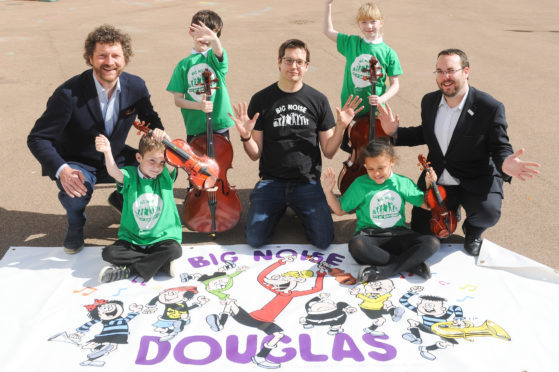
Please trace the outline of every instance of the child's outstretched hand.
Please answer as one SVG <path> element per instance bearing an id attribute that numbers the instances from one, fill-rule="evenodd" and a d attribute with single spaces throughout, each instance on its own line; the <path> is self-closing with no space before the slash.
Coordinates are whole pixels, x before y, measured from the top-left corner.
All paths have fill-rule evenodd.
<path id="1" fill-rule="evenodd" d="M 217 34 L 212 30 L 206 26 L 202 21 L 197 24 L 190 24 L 190 31 L 195 40 L 201 42 L 205 42 L 210 43 L 218 39 Z"/>
<path id="2" fill-rule="evenodd" d="M 103 134 L 99 134 L 95 139 L 95 146 L 96 150 L 102 153 L 110 152 L 111 150 L 111 146 L 109 141 Z"/>
<path id="3" fill-rule="evenodd" d="M 323 172 L 322 177 L 322 186 L 325 193 L 329 193 L 333 192 L 333 189 L 336 183 L 336 178 L 334 172 L 332 168 L 329 167 Z"/>

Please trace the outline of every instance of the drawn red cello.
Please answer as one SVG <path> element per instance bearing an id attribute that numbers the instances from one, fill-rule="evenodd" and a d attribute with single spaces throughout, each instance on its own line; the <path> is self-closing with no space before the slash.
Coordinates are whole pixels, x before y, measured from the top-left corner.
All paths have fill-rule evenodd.
<path id="1" fill-rule="evenodd" d="M 352 152 L 349 159 L 345 161 L 338 178 L 338 187 L 342 195 L 355 179 L 360 176 L 367 173 L 362 160 L 362 150 L 372 139 L 380 137 L 388 137 L 382 128 L 380 120 L 376 118 L 377 105 L 371 105 L 369 115 L 357 118 L 352 127 L 348 128 L 351 148 Z M 376 58 L 372 56 L 369 62 L 369 68 L 362 70 L 369 74 L 363 78 L 371 83 L 372 89 L 372 93 L 375 94 L 375 89 L 378 79 L 383 77 L 382 68 Z"/>
<path id="2" fill-rule="evenodd" d="M 199 155 L 204 155 L 215 160 L 220 168 L 215 187 L 207 190 L 203 190 L 192 188 L 188 191 L 184 202 L 183 217 L 184 224 L 191 230 L 208 233 L 215 237 L 215 233 L 227 231 L 233 228 L 240 221 L 241 209 L 241 203 L 235 188 L 228 183 L 227 176 L 227 170 L 232 167 L 233 149 L 229 140 L 224 136 L 213 132 L 211 113 L 206 113 L 206 134 L 197 136 L 189 143 L 193 151 Z M 210 70 L 206 68 L 202 75 L 205 81 L 201 84 L 204 88 L 196 93 L 206 95 L 207 100 L 211 100 L 212 90 L 219 87 L 212 87 L 212 83 L 216 83 L 218 79 L 212 79 Z"/>
<path id="3" fill-rule="evenodd" d="M 438 185 L 434 181 L 425 194 L 425 201 L 431 209 L 432 215 L 430 222 L 431 231 L 439 238 L 446 238 L 455 231 L 457 223 L 455 215 L 452 211 L 448 210 L 445 204 L 444 200 L 446 197 L 446 191 L 443 186 Z M 422 153 L 418 157 L 419 162 L 418 164 L 423 171 L 430 172 L 430 164 Z"/>
<path id="4" fill-rule="evenodd" d="M 215 160 L 204 156 L 199 156 L 194 153 L 189 145 L 184 141 L 180 139 L 176 139 L 171 142 L 164 138 L 162 142 L 166 147 L 165 156 L 166 161 L 171 165 L 183 169 L 188 173 L 190 181 L 199 188 L 204 188 L 206 180 L 210 177 L 217 179 L 219 172 L 219 167 Z M 132 124 L 139 130 L 138 134 L 144 133 L 149 135 L 153 132 L 149 127 L 149 123 L 136 121 Z"/>

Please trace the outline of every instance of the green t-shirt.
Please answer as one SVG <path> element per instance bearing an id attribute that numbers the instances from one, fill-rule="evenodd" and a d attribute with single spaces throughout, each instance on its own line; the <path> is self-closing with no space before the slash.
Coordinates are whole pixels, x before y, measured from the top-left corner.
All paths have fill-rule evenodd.
<path id="1" fill-rule="evenodd" d="M 421 206 L 424 201 L 424 194 L 411 179 L 394 173 L 382 184 L 378 184 L 367 175 L 357 177 L 346 191 L 340 198 L 341 207 L 344 211 L 348 212 L 356 210 L 357 224 L 356 231 L 360 231 L 366 228 L 374 228 L 383 229 L 395 227 L 407 227 L 405 219 L 405 202 L 408 202 L 415 206 Z"/>
<path id="2" fill-rule="evenodd" d="M 123 196 L 124 201 L 118 238 L 137 245 L 152 245 L 160 241 L 172 239 L 182 243 L 182 227 L 174 199 L 173 184 L 177 174 L 176 168 L 170 174 L 165 166 L 162 173 L 156 179 L 144 179 L 139 176 L 137 166 L 127 166 L 122 169 L 124 176 L 122 185 L 117 183 L 117 189 Z"/>
<path id="3" fill-rule="evenodd" d="M 233 126 L 235 122 L 227 115 L 229 113 L 233 114 L 229 96 L 225 82 L 225 77 L 228 70 L 228 60 L 226 51 L 224 49 L 221 63 L 210 48 L 205 56 L 200 53 L 193 54 L 180 61 L 174 70 L 166 90 L 170 92 L 176 92 L 183 93 L 186 100 L 201 102 L 204 87 L 202 74 L 206 68 L 212 73 L 211 78 L 212 80 L 217 78 L 218 82 L 211 85 L 219 88 L 217 89 L 212 89 L 211 101 L 213 101 L 212 122 L 213 131 L 217 131 Z M 190 110 L 181 108 L 181 111 L 186 129 L 188 135 L 206 134 L 206 113 L 200 110 Z"/>
<path id="4" fill-rule="evenodd" d="M 383 42 L 376 44 L 367 43 L 363 38 L 356 35 L 346 35 L 338 32 L 337 43 L 337 51 L 346 57 L 346 63 L 344 73 L 344 79 L 341 94 L 341 104 L 344 104 L 351 94 L 356 95 L 362 98 L 364 106 L 364 110 L 359 114 L 362 115 L 369 112 L 368 98 L 372 93 L 371 83 L 368 79 L 369 75 L 365 70 L 369 69 L 369 63 L 372 56 L 376 57 L 382 67 L 383 76 L 377 80 L 375 88 L 376 95 L 380 96 L 386 92 L 386 80 L 387 76 L 397 76 L 402 74 L 402 69 L 397 55 L 393 49 Z"/>

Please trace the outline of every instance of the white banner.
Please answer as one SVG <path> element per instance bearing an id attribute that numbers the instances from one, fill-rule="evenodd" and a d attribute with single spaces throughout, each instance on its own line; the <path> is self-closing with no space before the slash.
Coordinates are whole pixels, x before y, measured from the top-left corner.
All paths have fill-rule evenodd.
<path id="1" fill-rule="evenodd" d="M 254 250 L 244 245 L 222 246 L 183 246 L 183 256 L 178 263 L 180 275 L 172 279 L 159 273 L 151 282 L 143 283 L 137 278 L 99 285 L 96 276 L 104 264 L 98 247 L 87 247 L 76 256 L 64 255 L 62 248 L 12 247 L 0 262 L 1 298 L 0 319 L 4 320 L 0 358 L 3 371 L 77 371 L 87 367 L 97 367 L 104 371 L 158 371 L 182 368 L 199 371 L 257 371 L 261 368 L 279 368 L 283 370 L 360 371 L 556 371 L 559 364 L 557 349 L 559 294 L 559 272 L 509 251 L 485 240 L 478 260 L 463 253 L 461 245 L 445 245 L 429 262 L 434 277 L 427 281 L 406 273 L 375 283 L 344 284 L 340 271 L 356 275 L 359 267 L 347 252 L 347 245 L 336 245 L 323 252 L 304 245 L 276 245 Z M 326 262 L 329 267 L 321 268 L 319 261 Z"/>

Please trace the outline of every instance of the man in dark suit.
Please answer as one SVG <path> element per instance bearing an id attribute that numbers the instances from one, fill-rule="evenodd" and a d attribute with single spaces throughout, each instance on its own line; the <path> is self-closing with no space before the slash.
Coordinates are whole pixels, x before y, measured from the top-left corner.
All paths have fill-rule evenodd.
<path id="1" fill-rule="evenodd" d="M 120 167 L 137 163 L 135 158 L 136 150 L 124 144 L 130 129 L 137 116 L 156 130 L 155 138 L 162 138 L 164 132 L 160 118 L 153 108 L 145 82 L 137 76 L 122 71 L 133 54 L 130 37 L 109 25 L 102 25 L 89 34 L 85 42 L 84 59 L 92 68 L 70 79 L 57 88 L 48 101 L 46 110 L 36 122 L 28 137 L 27 143 L 31 151 L 41 164 L 43 175 L 47 175 L 56 182 L 60 190 L 58 197 L 67 214 L 68 228 L 64 241 L 64 251 L 70 254 L 78 252 L 84 246 L 83 229 L 86 219 L 84 210 L 90 200 L 96 183 L 111 183 L 115 181 L 107 174 L 103 154 L 95 150 L 95 136 L 102 134 L 109 138 L 116 163 Z M 109 203 L 118 209 L 122 210 L 122 195 L 115 191 L 109 198 Z"/>
<path id="2" fill-rule="evenodd" d="M 384 108 L 379 106 L 379 114 L 384 130 L 394 138 L 396 145 L 413 146 L 426 144 L 429 150 L 428 160 L 438 176 L 438 183 L 445 186 L 447 193 L 446 205 L 449 210 L 457 212 L 461 204 L 467 214 L 462 228 L 465 233 L 465 250 L 476 257 L 479 253 L 482 240 L 481 235 L 488 228 L 495 225 L 500 218 L 504 181 L 510 182 L 513 176 L 523 180 L 539 173 L 536 169 L 540 165 L 536 163 L 523 161 L 518 158 L 525 150 L 514 153 L 508 137 L 504 105 L 487 94 L 468 85 L 469 67 L 467 55 L 459 49 L 447 49 L 439 53 L 434 73 L 439 90 L 425 95 L 421 104 L 422 125 L 414 127 L 399 128 L 398 117 L 394 118 L 389 107 Z M 415 207 L 412 212 L 412 229 L 425 234 L 430 233 L 430 223 L 431 213 Z M 424 177 L 419 177 L 418 185 L 425 191 Z"/>

